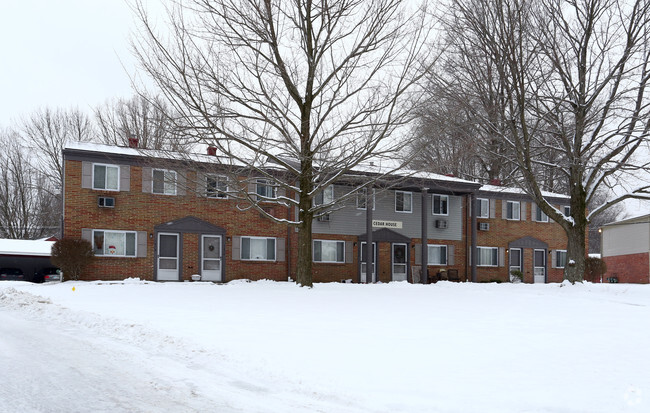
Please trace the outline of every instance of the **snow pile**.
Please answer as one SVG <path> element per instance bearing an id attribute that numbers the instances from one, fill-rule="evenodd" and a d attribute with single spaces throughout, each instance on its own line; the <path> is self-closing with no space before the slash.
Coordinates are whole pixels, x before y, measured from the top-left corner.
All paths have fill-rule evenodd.
<path id="1" fill-rule="evenodd" d="M 130 278 L 123 283 L 75 282 L 39 285 L 15 282 L 0 283 L 0 316 L 5 312 L 29 323 L 46 322 L 52 332 L 73 329 L 75 339 L 102 343 L 125 359 L 127 373 L 145 383 L 155 383 L 147 400 L 127 389 L 118 390 L 121 383 L 106 375 L 105 391 L 136 399 L 139 407 L 130 410 L 160 412 L 179 403 L 182 411 L 327 412 L 558 412 L 650 411 L 650 365 L 645 344 L 650 342 L 650 286 L 618 284 L 560 284 L 538 285 L 440 283 L 428 286 L 393 283 L 377 285 L 321 284 L 307 290 L 286 282 L 237 282 L 221 285 L 206 283 L 150 283 Z M 161 389 L 179 388 L 167 398 Z"/>

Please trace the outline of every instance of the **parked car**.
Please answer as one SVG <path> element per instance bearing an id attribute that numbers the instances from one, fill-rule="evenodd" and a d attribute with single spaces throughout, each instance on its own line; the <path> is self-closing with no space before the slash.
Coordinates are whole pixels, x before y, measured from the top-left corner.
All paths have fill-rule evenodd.
<path id="1" fill-rule="evenodd" d="M 2 268 L 0 268 L 0 280 L 14 280 L 21 281 L 25 280 L 25 278 L 22 270 L 18 268 L 6 267 Z"/>
<path id="2" fill-rule="evenodd" d="M 50 282 L 55 281 L 61 281 L 61 274 L 59 269 L 55 267 L 46 267 L 36 272 L 32 281 L 36 283 Z"/>

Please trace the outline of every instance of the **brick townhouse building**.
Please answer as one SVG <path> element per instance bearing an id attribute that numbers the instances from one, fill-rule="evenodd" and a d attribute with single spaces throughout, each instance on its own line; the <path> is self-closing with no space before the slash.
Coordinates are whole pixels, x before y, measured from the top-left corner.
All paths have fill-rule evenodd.
<path id="1" fill-rule="evenodd" d="M 261 196 L 293 196 L 277 193 L 268 178 L 243 177 L 235 182 L 219 172 L 223 166 L 215 155 L 195 155 L 189 161 L 173 154 L 90 143 L 69 143 L 64 150 L 64 203 L 63 236 L 82 238 L 92 242 L 96 258 L 81 277 L 86 280 L 134 277 L 159 281 L 183 281 L 198 276 L 205 281 L 225 282 L 237 279 L 261 279 L 286 280 L 295 277 L 297 232 L 289 226 L 272 221 L 229 194 L 234 184 Z M 340 208 L 313 222 L 313 282 L 350 281 L 354 282 L 425 281 L 421 262 L 427 262 L 427 280 L 446 279 L 477 281 L 508 281 L 512 270 L 522 271 L 525 282 L 558 282 L 562 280 L 566 254 L 566 237 L 560 226 L 550 221 L 520 190 L 498 186 L 483 186 L 470 181 L 434 174 L 417 173 L 406 176 L 387 187 L 378 185 L 368 198 L 366 189 L 348 198 Z M 344 179 L 317 195 L 315 202 L 328 202 L 348 194 L 354 187 Z M 295 219 L 298 210 L 269 202 L 264 210 L 280 219 Z M 547 200 L 568 213 L 568 197 L 548 193 Z M 372 240 L 373 264 L 368 275 L 365 263 L 368 237 Z M 357 177 L 374 175 L 371 168 L 353 173 Z M 476 250 L 476 261 L 470 257 L 473 246 Z M 367 223 L 372 223 L 372 232 L 366 233 Z M 366 208 L 367 200 L 373 208 Z"/>

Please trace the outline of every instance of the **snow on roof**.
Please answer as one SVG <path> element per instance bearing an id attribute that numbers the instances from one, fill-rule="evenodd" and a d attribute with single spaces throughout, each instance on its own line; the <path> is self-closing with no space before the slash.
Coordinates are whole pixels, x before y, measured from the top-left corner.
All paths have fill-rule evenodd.
<path id="1" fill-rule="evenodd" d="M 0 255 L 16 255 L 39 256 L 51 256 L 51 248 L 55 241 L 31 240 L 4 239 L 0 239 Z"/>
<path id="2" fill-rule="evenodd" d="M 645 223 L 650 222 L 650 214 L 643 214 L 645 215 L 641 215 L 624 219 L 622 220 L 616 221 L 602 225 L 602 227 L 613 226 L 619 225 L 630 224 Z"/>
<path id="3" fill-rule="evenodd" d="M 480 187 L 480 191 L 488 192 L 501 193 L 512 194 L 527 195 L 523 189 L 516 187 L 507 187 L 491 185 L 484 185 Z M 554 193 L 546 191 L 542 191 L 542 195 L 545 197 L 554 198 L 559 198 L 570 199 L 570 197 L 564 194 Z"/>

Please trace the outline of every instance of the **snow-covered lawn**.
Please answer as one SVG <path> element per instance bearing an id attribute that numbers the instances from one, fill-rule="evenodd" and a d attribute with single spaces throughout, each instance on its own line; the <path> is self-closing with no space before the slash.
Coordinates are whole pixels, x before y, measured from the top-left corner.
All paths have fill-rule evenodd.
<path id="1" fill-rule="evenodd" d="M 650 285 L 591 285 L 456 284 L 444 282 L 427 286 L 398 283 L 372 285 L 318 284 L 311 290 L 280 282 L 235 282 L 224 285 L 200 283 L 148 283 L 130 279 L 122 283 L 76 282 L 40 285 L 16 282 L 0 283 L 0 412 L 168 412 L 593 412 L 650 412 Z"/>

